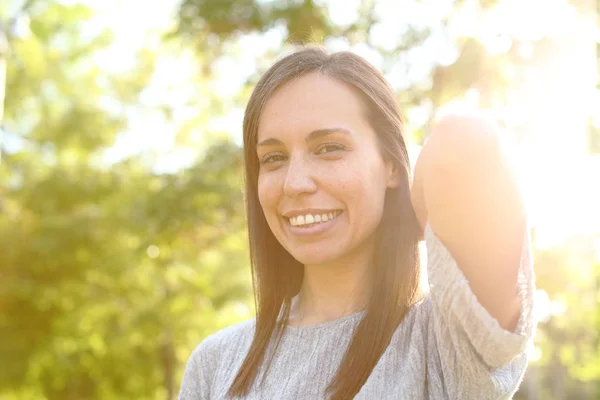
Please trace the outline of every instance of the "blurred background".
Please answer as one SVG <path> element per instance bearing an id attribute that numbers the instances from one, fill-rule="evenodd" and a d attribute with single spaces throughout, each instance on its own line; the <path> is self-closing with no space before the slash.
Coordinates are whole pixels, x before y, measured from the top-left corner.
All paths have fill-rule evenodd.
<path id="1" fill-rule="evenodd" d="M 435 116 L 450 110 L 478 110 L 494 115 L 506 129 L 504 139 L 518 168 L 533 230 L 539 326 L 528 371 L 516 399 L 600 399 L 600 89 L 598 75 L 600 0 L 380 0 L 119 0 L 1 0 L 0 9 L 0 117 L 2 134 L 0 172 L 0 399 L 175 399 L 188 355 L 204 337 L 232 323 L 254 317 L 243 205 L 241 140 L 243 109 L 255 82 L 271 63 L 300 43 L 321 43 L 331 50 L 352 50 L 379 67 L 395 89 L 407 120 L 407 134 L 413 164 Z"/>

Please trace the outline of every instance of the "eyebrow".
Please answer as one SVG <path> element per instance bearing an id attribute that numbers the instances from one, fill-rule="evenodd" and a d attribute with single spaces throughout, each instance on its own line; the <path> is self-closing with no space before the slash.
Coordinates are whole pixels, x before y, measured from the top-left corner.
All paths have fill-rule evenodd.
<path id="1" fill-rule="evenodd" d="M 336 133 L 342 133 L 349 136 L 353 136 L 352 135 L 351 131 L 345 128 L 339 127 L 332 128 L 325 128 L 314 130 L 307 135 L 305 141 L 308 142 L 330 135 Z M 257 148 L 263 146 L 278 145 L 283 143 L 279 140 L 274 138 L 270 138 L 262 141 L 257 144 Z"/>

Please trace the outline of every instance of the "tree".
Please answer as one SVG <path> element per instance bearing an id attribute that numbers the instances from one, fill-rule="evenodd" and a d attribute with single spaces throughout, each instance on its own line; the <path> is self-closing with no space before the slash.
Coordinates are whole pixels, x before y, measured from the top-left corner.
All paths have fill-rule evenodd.
<path id="1" fill-rule="evenodd" d="M 6 155 L 0 168 L 0 249 L 2 285 L 0 292 L 0 352 L 5 368 L 0 370 L 0 393 L 3 398 L 46 398 L 53 399 L 174 397 L 185 359 L 204 335 L 249 313 L 242 307 L 250 299 L 241 193 L 241 151 L 230 142 L 215 143 L 192 166 L 170 174 L 154 173 L 146 155 L 134 156 L 109 166 L 102 161 L 104 152 L 128 126 L 127 109 L 139 105 L 139 92 L 148 85 L 154 71 L 154 53 L 141 52 L 133 69 L 117 75 L 100 70 L 92 60 L 113 40 L 107 31 L 87 39 L 79 33 L 94 14 L 82 5 L 68 6 L 53 2 L 38 2 L 30 9 L 32 37 L 25 41 L 13 43 L 13 54 L 9 62 L 6 115 L 9 132 Z"/>

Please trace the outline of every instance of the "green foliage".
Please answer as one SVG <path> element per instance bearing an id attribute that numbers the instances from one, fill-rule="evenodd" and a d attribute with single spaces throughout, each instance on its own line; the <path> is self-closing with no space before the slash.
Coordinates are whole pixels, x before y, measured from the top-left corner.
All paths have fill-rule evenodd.
<path id="1" fill-rule="evenodd" d="M 32 19 L 33 37 L 14 44 L 8 71 L 6 120 L 11 142 L 19 144 L 6 154 L 0 167 L 0 249 L 0 274 L 3 284 L 0 290 L 0 355 L 6 368 L 0 369 L 0 397 L 64 399 L 156 398 L 173 397 L 187 356 L 206 334 L 251 314 L 244 306 L 251 297 L 241 192 L 242 153 L 238 147 L 228 142 L 214 143 L 192 166 L 172 174 L 157 174 L 135 157 L 106 168 L 100 161 L 103 153 L 127 127 L 126 108 L 137 104 L 140 90 L 147 86 L 153 72 L 154 54 L 141 53 L 134 70 L 113 76 L 95 67 L 94 56 L 112 42 L 107 31 L 84 42 L 78 29 L 93 16 L 88 8 L 50 3 L 38 8 Z M 119 113 L 101 106 L 108 100 L 121 105 Z"/>
<path id="2" fill-rule="evenodd" d="M 548 398 L 561 398 L 561 393 L 568 398 L 594 398 L 599 393 L 600 371 L 600 343 L 597 328 L 600 322 L 600 313 L 598 313 L 598 282 L 600 278 L 600 264 L 594 262 L 593 244 L 589 237 L 582 236 L 572 238 L 561 245 L 550 249 L 537 251 L 535 255 L 538 286 L 546 291 L 552 301 L 549 305 L 550 317 L 546 320 L 541 321 L 536 338 L 536 345 L 541 351 L 541 358 L 531 363 L 532 374 L 540 387 L 551 388 Z"/>
<path id="3" fill-rule="evenodd" d="M 265 2 L 250 0 L 237 1 L 231 0 L 222 1 L 218 0 L 186 0 L 180 5 L 178 33 L 197 35 L 203 33 L 216 34 L 222 39 L 239 34 L 264 31 L 280 23 L 287 27 L 289 34 L 288 40 L 293 43 L 302 43 L 311 42 L 319 38 L 331 35 L 336 27 L 329 22 L 325 8 L 321 5 L 316 5 L 312 0 L 291 2 L 287 1 Z"/>

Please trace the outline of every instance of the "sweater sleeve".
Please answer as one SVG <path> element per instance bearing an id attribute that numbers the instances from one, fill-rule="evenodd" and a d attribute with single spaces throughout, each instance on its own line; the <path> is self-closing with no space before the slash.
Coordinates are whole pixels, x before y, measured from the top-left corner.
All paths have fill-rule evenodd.
<path id="1" fill-rule="evenodd" d="M 498 323 L 478 301 L 465 276 L 448 250 L 427 223 L 425 230 L 428 262 L 427 266 L 430 289 L 431 312 L 430 331 L 438 351 L 436 358 L 441 365 L 443 385 L 448 398 L 470 398 L 487 399 L 510 398 L 516 391 L 523 377 L 527 363 L 527 347 L 534 334 L 536 324 L 533 311 L 534 277 L 529 230 L 525 227 L 518 276 L 518 294 L 521 308 L 517 327 L 513 332 L 503 329 Z"/>

